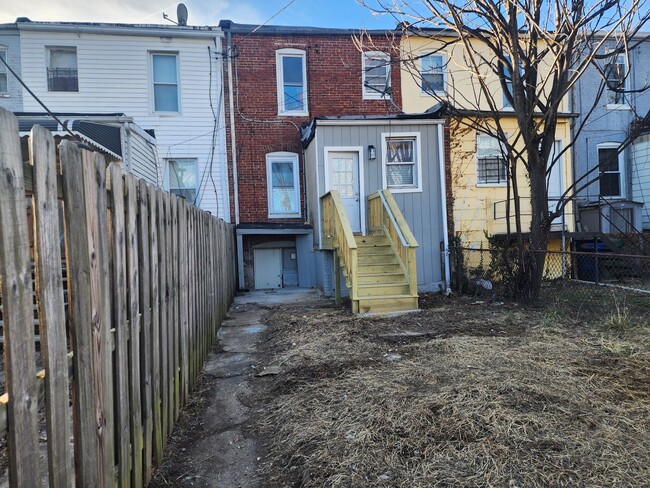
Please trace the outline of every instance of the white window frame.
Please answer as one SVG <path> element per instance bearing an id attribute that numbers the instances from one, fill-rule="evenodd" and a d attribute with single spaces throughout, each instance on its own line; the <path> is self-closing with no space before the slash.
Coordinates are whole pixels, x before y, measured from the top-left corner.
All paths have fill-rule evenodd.
<path id="1" fill-rule="evenodd" d="M 49 46 L 45 46 L 46 66 L 46 85 L 48 93 L 78 93 L 80 90 L 79 63 L 78 50 L 77 46 L 47 45 Z M 50 87 L 49 77 L 49 73 L 51 58 L 51 51 L 74 51 L 76 64 L 76 70 L 77 74 L 76 78 L 77 82 L 77 90 L 51 90 Z"/>
<path id="2" fill-rule="evenodd" d="M 277 92 L 278 116 L 306 116 L 309 114 L 308 105 L 308 87 L 307 83 L 306 56 L 306 51 L 292 48 L 276 49 L 276 76 Z M 285 110 L 284 88 L 283 65 L 283 59 L 286 57 L 299 57 L 302 59 L 304 106 L 302 110 Z"/>
<path id="3" fill-rule="evenodd" d="M 176 51 L 149 51 L 149 79 L 151 114 L 165 114 L 176 115 L 181 113 L 181 108 L 182 104 L 181 99 L 181 89 L 180 66 L 180 54 Z M 154 56 L 165 56 L 174 57 L 176 61 L 176 82 L 178 106 L 176 111 L 172 111 L 156 110 L 155 101 L 155 85 L 158 84 L 172 85 L 169 83 L 154 83 Z"/>
<path id="4" fill-rule="evenodd" d="M 391 92 L 392 84 L 391 77 L 392 73 L 390 61 L 390 54 L 380 51 L 367 51 L 362 53 L 362 91 L 364 100 L 372 100 L 391 99 Z M 386 73 L 387 79 L 386 92 L 382 93 L 366 87 L 366 63 L 367 59 L 380 59 L 386 62 Z"/>
<path id="5" fill-rule="evenodd" d="M 502 91 L 502 111 L 514 111 L 514 109 L 507 99 L 503 90 Z M 513 92 L 513 86 L 512 73 L 510 73 L 510 81 L 506 81 L 506 85 L 510 85 L 510 92 Z M 523 75 L 523 67 L 519 66 L 520 75 Z M 506 55 L 506 57 L 512 65 L 512 61 L 511 57 Z M 505 74 L 506 67 L 505 63 L 503 66 Z"/>
<path id="6" fill-rule="evenodd" d="M 171 172 L 171 161 L 191 161 L 195 162 L 194 169 L 196 185 L 195 191 L 196 189 L 195 201 L 198 202 L 200 201 L 200 195 L 199 166 L 199 162 L 198 158 L 188 157 L 172 157 L 164 159 L 165 163 L 165 175 L 164 188 L 171 194 L 171 180 L 170 176 Z M 189 203 L 195 204 L 194 201 Z"/>
<path id="7" fill-rule="evenodd" d="M 0 91 L 0 97 L 9 97 L 9 73 L 7 67 L 2 63 L 0 63 L 0 74 L 5 74 L 6 78 L 6 91 Z M 4 59 L 8 64 L 8 49 L 5 45 L 0 45 L 0 53 L 4 53 Z"/>
<path id="8" fill-rule="evenodd" d="M 448 59 L 447 55 L 435 52 L 422 52 L 419 61 L 419 70 L 421 85 L 421 96 L 432 96 L 432 93 L 428 91 L 424 89 L 424 71 L 423 60 L 428 57 L 432 56 L 436 56 L 442 58 L 443 90 L 435 90 L 433 94 L 440 96 L 446 95 L 446 88 L 448 85 L 448 72 L 447 67 Z"/>
<path id="9" fill-rule="evenodd" d="M 628 101 L 629 93 L 623 93 L 624 100 L 623 103 L 610 103 L 609 100 L 610 93 L 612 90 L 606 85 L 605 89 L 606 105 L 606 109 L 611 110 L 630 110 L 631 108 Z M 627 91 L 631 88 L 629 87 L 630 77 L 630 69 L 627 58 L 624 54 L 617 54 L 615 64 L 623 64 L 625 70 L 623 84 L 623 90 Z M 606 62 L 605 69 L 605 80 L 607 84 L 608 76 L 607 70 L 609 69 L 609 63 Z"/>
<path id="10" fill-rule="evenodd" d="M 621 199 L 626 197 L 626 188 L 625 155 L 625 150 L 618 153 L 618 163 L 619 185 L 619 195 L 609 195 L 607 196 L 601 195 L 600 182 L 600 149 L 618 149 L 621 144 L 614 142 L 605 142 L 597 145 L 596 151 L 596 163 L 599 167 L 598 192 L 599 196 L 606 199 Z"/>
<path id="11" fill-rule="evenodd" d="M 479 179 L 480 172 L 479 167 L 479 162 L 480 160 L 478 148 L 480 138 L 489 138 L 496 139 L 502 147 L 502 157 L 508 158 L 503 153 L 505 149 L 503 141 L 499 141 L 497 137 L 491 136 L 488 134 L 476 133 L 476 148 L 475 152 L 476 156 L 476 187 L 507 187 L 508 183 L 508 171 L 509 171 L 507 158 L 505 162 L 506 168 L 506 172 L 505 179 L 502 183 L 480 182 Z"/>
<path id="12" fill-rule="evenodd" d="M 300 197 L 299 168 L 299 159 L 297 153 L 285 152 L 266 153 L 267 198 L 268 218 L 301 218 Z M 273 211 L 272 182 L 272 166 L 274 162 L 291 162 L 293 165 L 293 171 L 295 195 L 294 204 L 297 211 L 293 212 L 281 212 Z"/>
<path id="13" fill-rule="evenodd" d="M 390 133 L 381 133 L 381 139 L 382 143 L 381 147 L 382 155 L 382 184 L 384 189 L 388 189 L 393 193 L 413 193 L 422 192 L 422 163 L 421 136 L 421 132 L 392 132 Z M 387 180 L 387 165 L 389 164 L 387 160 L 388 153 L 387 148 L 388 141 L 392 139 L 410 139 L 414 140 L 415 159 L 414 166 L 415 175 L 414 176 L 415 184 L 406 186 L 389 186 Z"/>

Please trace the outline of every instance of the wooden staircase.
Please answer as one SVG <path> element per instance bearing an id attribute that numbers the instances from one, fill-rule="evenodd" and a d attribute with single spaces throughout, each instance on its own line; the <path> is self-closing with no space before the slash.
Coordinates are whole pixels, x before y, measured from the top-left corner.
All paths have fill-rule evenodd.
<path id="1" fill-rule="evenodd" d="M 358 262 L 357 269 L 358 285 L 357 289 L 358 297 L 358 312 L 387 312 L 409 310 L 414 310 L 418 308 L 418 296 L 411 294 L 409 279 L 399 260 L 398 256 L 391 246 L 389 239 L 384 235 L 370 235 L 366 236 L 355 236 L 358 249 Z"/>
<path id="2" fill-rule="evenodd" d="M 348 287 L 353 313 L 381 313 L 414 310 L 418 308 L 418 302 L 415 251 L 418 245 L 388 189 L 369 196 L 369 224 L 370 235 L 353 235 L 338 194 L 332 191 L 321 197 L 323 209 L 323 228 L 324 234 L 323 249 L 333 249 L 335 260 L 335 289 L 337 300 L 340 298 L 339 267 Z"/>

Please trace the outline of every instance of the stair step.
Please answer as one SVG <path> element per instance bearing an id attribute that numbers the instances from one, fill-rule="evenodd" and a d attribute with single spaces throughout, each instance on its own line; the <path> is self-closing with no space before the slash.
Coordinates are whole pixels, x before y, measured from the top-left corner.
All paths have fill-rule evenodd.
<path id="1" fill-rule="evenodd" d="M 358 265 L 375 264 L 399 264 L 398 260 L 394 253 L 390 253 L 388 254 L 379 254 L 375 255 L 371 254 L 358 254 Z"/>
<path id="2" fill-rule="evenodd" d="M 359 285 L 371 284 L 401 283 L 407 283 L 407 279 L 402 272 L 397 273 L 371 273 L 363 274 L 359 273 L 358 275 Z"/>
<path id="3" fill-rule="evenodd" d="M 363 247 L 358 248 L 358 255 L 360 256 L 365 255 L 363 256 L 372 255 L 394 255 L 394 251 L 389 245 L 385 246 Z"/>
<path id="4" fill-rule="evenodd" d="M 418 306 L 418 295 L 395 295 L 393 296 L 365 297 L 359 299 L 354 306 L 359 313 L 380 313 L 417 310 Z"/>
<path id="5" fill-rule="evenodd" d="M 374 262 L 364 263 L 358 262 L 358 276 L 362 275 L 381 274 L 385 274 L 402 273 L 402 269 L 400 264 L 396 263 L 388 263 Z"/>
<path id="6" fill-rule="evenodd" d="M 405 282 L 399 283 L 361 284 L 359 284 L 358 293 L 360 297 L 380 296 L 383 297 L 401 295 L 405 295 L 409 293 L 410 289 L 409 284 Z"/>
<path id="7" fill-rule="evenodd" d="M 357 236 L 355 240 L 359 248 L 364 247 L 370 247 L 383 246 L 390 245 L 388 239 L 384 236 Z"/>

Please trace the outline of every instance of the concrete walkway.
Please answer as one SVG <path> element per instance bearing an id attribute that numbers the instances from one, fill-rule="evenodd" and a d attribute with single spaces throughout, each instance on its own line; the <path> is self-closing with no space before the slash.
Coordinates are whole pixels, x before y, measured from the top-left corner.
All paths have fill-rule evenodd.
<path id="1" fill-rule="evenodd" d="M 263 319 L 268 310 L 277 307 L 298 306 L 302 307 L 324 302 L 318 291 L 306 289 L 281 289 L 283 290 L 256 291 L 238 295 L 218 333 L 218 339 L 221 352 L 209 354 L 204 369 L 206 374 L 216 378 L 216 382 L 209 396 L 207 407 L 201 414 L 200 423 L 205 426 L 205 434 L 200 441 L 186 447 L 179 457 L 187 459 L 193 469 L 185 474 L 183 481 L 197 487 L 242 488 L 253 488 L 265 486 L 264 481 L 257 478 L 256 471 L 263 455 L 256 443 L 256 439 L 247 436 L 246 428 L 251 406 L 243 403 L 252 394 L 253 382 L 263 380 L 255 376 L 265 366 L 259 364 L 258 346 L 267 328 Z"/>

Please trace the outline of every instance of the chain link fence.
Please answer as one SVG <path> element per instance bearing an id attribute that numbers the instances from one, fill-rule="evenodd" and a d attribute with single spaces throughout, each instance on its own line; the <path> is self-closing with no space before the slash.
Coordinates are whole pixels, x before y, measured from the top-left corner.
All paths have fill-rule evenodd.
<path id="1" fill-rule="evenodd" d="M 582 312 L 597 317 L 605 313 L 608 318 L 613 313 L 620 313 L 631 319 L 650 322 L 650 256 L 612 253 L 595 244 L 591 251 L 547 251 L 545 260 L 540 305 L 551 306 L 570 312 Z M 474 295 L 482 299 L 501 300 L 512 298 L 512 274 L 517 265 L 515 248 L 505 253 L 503 249 L 480 249 L 461 247 L 451 247 L 452 289 L 457 293 Z"/>

